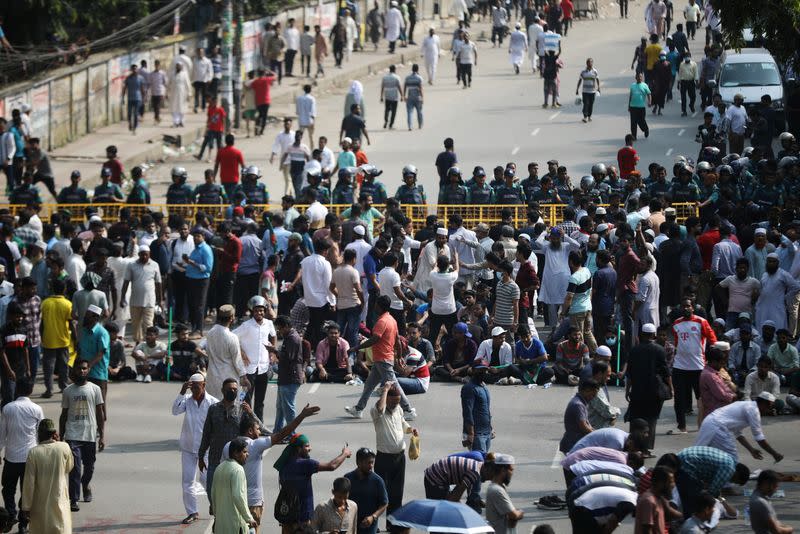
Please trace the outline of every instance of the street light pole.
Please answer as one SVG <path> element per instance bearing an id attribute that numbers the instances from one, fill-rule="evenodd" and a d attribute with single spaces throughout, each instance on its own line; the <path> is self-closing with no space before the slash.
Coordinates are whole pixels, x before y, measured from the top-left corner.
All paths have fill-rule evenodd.
<path id="1" fill-rule="evenodd" d="M 243 4 L 243 0 L 236 0 L 235 12 L 236 22 L 233 49 L 233 98 L 235 107 L 233 118 L 233 125 L 237 130 L 240 126 L 240 120 L 242 105 L 242 72 L 243 50 L 243 27 L 244 23 Z"/>
<path id="2" fill-rule="evenodd" d="M 221 16 L 222 44 L 221 50 L 222 54 L 222 70 L 221 105 L 229 118 L 231 117 L 233 100 L 232 71 L 232 40 L 233 42 L 232 28 L 233 8 L 232 4 L 233 0 L 224 0 L 224 3 Z"/>

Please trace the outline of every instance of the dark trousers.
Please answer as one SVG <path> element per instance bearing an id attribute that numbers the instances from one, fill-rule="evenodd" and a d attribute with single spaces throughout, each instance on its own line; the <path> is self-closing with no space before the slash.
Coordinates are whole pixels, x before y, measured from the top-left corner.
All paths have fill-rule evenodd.
<path id="1" fill-rule="evenodd" d="M 389 44 L 389 53 L 394 53 L 395 51 L 396 45 L 396 41 L 390 41 Z M 335 44 L 334 47 L 334 54 L 336 53 L 335 50 Z M 337 63 L 337 67 L 339 64 L 341 63 Z"/>
<path id="2" fill-rule="evenodd" d="M 683 470 L 679 469 L 675 476 L 675 480 L 676 484 L 683 508 L 684 518 L 688 519 L 694 513 L 695 503 L 699 494 L 704 490 L 703 486 Z"/>
<path id="3" fill-rule="evenodd" d="M 41 345 L 29 348 L 30 372 L 30 379 L 32 383 L 35 383 L 39 367 L 41 355 Z M 22 377 L 18 375 L 18 380 L 22 378 Z"/>
<path id="4" fill-rule="evenodd" d="M 321 307 L 308 307 L 309 317 L 309 324 L 306 330 L 305 338 L 309 340 L 313 348 L 316 349 L 317 345 L 325 336 L 323 329 L 324 323 L 332 318 L 331 305 L 327 303 Z"/>
<path id="5" fill-rule="evenodd" d="M 642 419 L 648 422 L 649 434 L 647 448 L 652 451 L 654 449 L 656 432 L 657 423 L 659 416 L 657 415 L 642 415 L 637 413 L 635 409 L 630 408 L 629 413 L 631 420 L 636 419 Z M 660 414 L 661 406 L 663 406 L 663 402 L 657 401 L 654 398 L 652 402 L 659 404 L 658 411 Z"/>
<path id="6" fill-rule="evenodd" d="M 384 129 L 388 125 L 390 128 L 393 127 L 395 120 L 398 104 L 398 100 L 393 100 L 385 99 L 384 122 Z"/>
<path id="7" fill-rule="evenodd" d="M 377 289 L 372 289 L 368 291 L 367 311 L 366 324 L 367 328 L 371 329 L 376 321 L 375 310 L 375 306 L 377 299 L 380 295 Z"/>
<path id="8" fill-rule="evenodd" d="M 457 315 L 455 312 L 447 315 L 441 315 L 433 313 L 430 313 L 430 326 L 428 338 L 432 345 L 436 346 L 436 339 L 438 338 L 441 327 L 445 326 L 447 333 L 446 335 L 449 335 L 453 327 L 457 321 Z"/>
<path id="9" fill-rule="evenodd" d="M 207 297 L 210 280 L 209 278 L 201 279 L 187 279 L 187 289 L 189 293 L 189 314 L 192 331 L 202 332 L 206 308 Z"/>
<path id="10" fill-rule="evenodd" d="M 138 126 L 139 115 L 139 111 L 141 104 L 141 100 L 128 100 L 127 107 L 127 114 L 129 126 L 129 130 L 135 131 Z"/>
<path id="11" fill-rule="evenodd" d="M 689 108 L 693 114 L 695 110 L 696 94 L 695 81 L 683 81 L 679 81 L 679 87 L 681 98 L 681 107 L 682 113 L 686 113 L 687 95 L 689 100 Z"/>
<path id="12" fill-rule="evenodd" d="M 686 412 L 691 410 L 692 406 L 692 391 L 699 400 L 699 380 L 701 371 L 675 369 L 673 367 L 672 374 L 672 379 L 674 391 L 674 407 L 678 428 L 686 430 Z"/>
<path id="13" fill-rule="evenodd" d="M 620 316 L 619 318 L 622 328 L 625 332 L 623 343 L 623 354 L 625 358 L 630 353 L 633 337 L 633 308 L 634 294 L 628 291 L 624 291 L 618 295 L 619 312 Z"/>
<path id="14" fill-rule="evenodd" d="M 358 344 L 358 334 L 362 307 L 354 307 L 352 308 L 336 310 L 336 319 L 343 337 L 349 343 L 351 347 L 356 347 Z"/>
<path id="15" fill-rule="evenodd" d="M 279 293 L 278 298 L 278 314 L 288 316 L 290 313 L 292 308 L 298 299 L 299 298 L 297 289 L 292 289 L 294 290 Z"/>
<path id="16" fill-rule="evenodd" d="M 387 516 L 402 506 L 403 494 L 405 479 L 406 458 L 404 452 L 393 454 L 378 451 L 376 455 L 374 471 L 384 480 L 388 496 Z M 387 529 L 389 524 L 387 519 Z"/>
<path id="17" fill-rule="evenodd" d="M 160 110 L 163 104 L 164 96 L 153 95 L 151 98 L 151 107 L 154 114 L 154 119 L 157 123 L 160 122 Z"/>
<path id="18" fill-rule="evenodd" d="M 236 272 L 222 272 L 217 276 L 216 287 L 217 300 L 216 302 L 217 308 L 225 304 L 232 304 L 233 302 L 234 287 L 236 278 Z"/>
<path id="19" fill-rule="evenodd" d="M 236 318 L 242 318 L 247 310 L 247 304 L 250 298 L 258 294 L 258 283 L 260 276 L 259 272 L 250 274 L 238 274 L 236 278 L 234 292 L 235 298 Z"/>
<path id="20" fill-rule="evenodd" d="M 688 21 L 687 20 L 686 25 L 687 38 L 694 40 L 695 39 L 696 29 L 697 23 Z"/>
<path id="21" fill-rule="evenodd" d="M 618 0 L 619 4 L 620 12 L 620 18 L 627 18 L 628 14 L 628 0 Z"/>
<path id="22" fill-rule="evenodd" d="M 285 72 L 286 76 L 293 76 L 293 71 L 294 61 L 298 50 L 289 49 L 285 51 L 285 56 L 284 60 L 285 64 Z"/>
<path id="23" fill-rule="evenodd" d="M 170 276 L 170 280 L 172 285 L 172 292 L 174 300 L 174 319 L 178 322 L 187 323 L 189 315 L 189 296 L 186 277 L 184 272 L 174 271 Z"/>
<path id="24" fill-rule="evenodd" d="M 335 61 L 335 66 L 341 67 L 344 54 L 344 43 L 333 42 L 333 54 Z M 395 43 L 390 43 L 390 51 L 393 51 L 393 44 Z"/>
<path id="25" fill-rule="evenodd" d="M 16 186 L 15 171 L 13 165 L 2 165 L 2 171 L 6 174 L 7 184 L 7 191 L 11 191 Z"/>
<path id="26" fill-rule="evenodd" d="M 301 53 L 301 73 L 304 73 L 308 77 L 310 77 L 311 55 L 305 55 Z"/>
<path id="27" fill-rule="evenodd" d="M 5 508 L 8 512 L 11 519 L 17 518 L 17 503 L 15 500 L 17 484 L 19 485 L 20 493 L 20 501 L 23 489 L 24 481 L 24 476 L 26 463 L 9 462 L 6 458 L 2 473 L 2 494 Z M 20 517 L 20 527 L 27 525 L 27 521 Z"/>
<path id="28" fill-rule="evenodd" d="M 283 63 L 279 60 L 275 59 L 270 61 L 270 70 L 277 74 L 278 78 L 279 85 L 282 81 L 283 75 Z"/>
<path id="29" fill-rule="evenodd" d="M 72 450 L 74 466 L 69 475 L 69 497 L 71 502 L 79 502 L 81 493 L 81 486 L 85 487 L 89 485 L 92 479 L 96 457 L 96 442 L 75 441 L 69 440 L 67 442 Z"/>
<path id="30" fill-rule="evenodd" d="M 66 346 L 65 348 L 43 349 L 43 375 L 46 392 L 52 392 L 54 369 L 58 376 L 58 380 L 59 390 L 63 390 L 67 387 L 69 350 Z"/>
<path id="31" fill-rule="evenodd" d="M 461 79 L 465 86 L 471 86 L 472 76 L 472 63 L 468 64 L 459 64 L 461 71 Z"/>
<path id="32" fill-rule="evenodd" d="M 649 128 L 646 121 L 646 108 L 638 108 L 633 107 L 629 108 L 630 120 L 630 128 L 632 136 L 636 139 L 637 135 L 637 127 L 641 129 L 645 136 L 649 135 Z"/>
<path id="33" fill-rule="evenodd" d="M 205 82 L 196 81 L 192 84 L 194 88 L 194 111 L 197 112 L 199 104 L 204 111 L 206 107 L 206 86 Z"/>
<path id="34" fill-rule="evenodd" d="M 3 407 L 16 399 L 16 381 L 11 380 L 4 375 L 2 378 L 0 389 L 0 393 L 2 400 L 0 407 Z"/>
<path id="35" fill-rule="evenodd" d="M 251 389 L 246 393 L 245 401 L 253 407 L 253 411 L 258 418 L 263 421 L 263 415 L 264 401 L 268 385 L 269 373 L 265 372 L 260 374 L 248 374 L 247 377 L 251 385 Z"/>
<path id="36" fill-rule="evenodd" d="M 43 183 L 53 197 L 57 199 L 57 193 L 55 188 L 55 184 L 54 177 L 49 175 L 43 174 L 38 172 L 33 175 L 33 184 L 39 183 Z"/>
<path id="37" fill-rule="evenodd" d="M 585 118 L 589 118 L 592 116 L 594 103 L 596 94 L 594 93 L 582 93 L 583 105 L 583 115 Z"/>
<path id="38" fill-rule="evenodd" d="M 389 310 L 390 315 L 394 318 L 397 323 L 398 327 L 398 332 L 400 336 L 405 336 L 406 326 L 405 310 L 398 310 L 393 308 Z"/>
<path id="39" fill-rule="evenodd" d="M 207 146 L 209 150 L 209 154 L 212 151 L 215 143 L 218 151 L 221 147 L 222 143 L 222 132 L 216 131 L 207 130 L 205 134 L 201 149 L 197 157 L 201 159 Z"/>
<path id="40" fill-rule="evenodd" d="M 494 46 L 496 38 L 501 46 L 505 35 L 506 28 L 503 26 L 493 26 L 492 28 L 491 41 Z"/>
<path id="41" fill-rule="evenodd" d="M 704 109 L 712 104 L 713 90 L 707 83 L 702 86 L 700 91 L 701 101 L 701 107 Z"/>
<path id="42" fill-rule="evenodd" d="M 424 480 L 425 495 L 426 499 L 441 500 L 445 500 L 449 492 L 449 488 L 445 487 L 437 486 L 432 483 L 426 478 Z"/>
<path id="43" fill-rule="evenodd" d="M 257 106 L 258 115 L 255 126 L 255 134 L 259 135 L 263 134 L 268 118 L 269 104 L 261 104 Z"/>

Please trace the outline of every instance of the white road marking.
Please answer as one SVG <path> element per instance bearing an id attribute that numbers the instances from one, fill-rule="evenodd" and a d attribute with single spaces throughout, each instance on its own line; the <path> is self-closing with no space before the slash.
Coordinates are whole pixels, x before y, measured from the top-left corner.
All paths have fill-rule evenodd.
<path id="1" fill-rule="evenodd" d="M 553 120 L 561 114 L 561 111 L 557 111 L 549 117 L 549 120 Z"/>
<path id="2" fill-rule="evenodd" d="M 679 136 L 682 136 L 685 132 L 686 130 L 685 129 L 681 129 L 681 131 L 680 129 L 677 135 Z"/>
<path id="3" fill-rule="evenodd" d="M 564 457 L 563 453 L 559 450 L 558 446 L 556 446 L 556 450 L 550 468 L 553 469 L 560 469 L 561 467 L 561 462 Z"/>
<path id="4" fill-rule="evenodd" d="M 670 156 L 673 152 L 673 148 L 671 148 L 666 152 L 666 156 Z"/>
<path id="5" fill-rule="evenodd" d="M 519 152 L 520 148 L 519 146 L 515 146 L 510 154 L 515 155 Z"/>
<path id="6" fill-rule="evenodd" d="M 539 133 L 540 129 L 541 128 L 537 128 L 531 132 L 531 136 L 535 136 Z"/>
<path id="7" fill-rule="evenodd" d="M 314 394 L 318 389 L 320 385 L 320 383 L 318 382 L 313 384 L 312 385 L 310 388 L 308 393 L 310 394 Z"/>

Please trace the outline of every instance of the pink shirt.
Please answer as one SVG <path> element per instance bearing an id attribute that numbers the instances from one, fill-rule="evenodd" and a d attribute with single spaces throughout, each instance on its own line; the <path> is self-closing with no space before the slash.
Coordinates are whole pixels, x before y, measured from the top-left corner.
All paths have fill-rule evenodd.
<path id="1" fill-rule="evenodd" d="M 735 400 L 736 396 L 728 387 L 723 380 L 718 371 L 707 365 L 703 370 L 700 377 L 700 393 L 703 409 L 706 416 L 721 407 L 729 404 Z"/>

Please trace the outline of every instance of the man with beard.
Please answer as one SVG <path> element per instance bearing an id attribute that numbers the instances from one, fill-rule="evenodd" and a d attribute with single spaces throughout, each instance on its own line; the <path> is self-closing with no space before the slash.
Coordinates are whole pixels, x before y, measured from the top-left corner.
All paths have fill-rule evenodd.
<path id="1" fill-rule="evenodd" d="M 249 454 L 247 443 L 243 437 L 237 437 L 230 442 L 228 459 L 220 465 L 216 472 L 216 483 L 211 488 L 212 501 L 216 503 L 215 510 L 214 530 L 218 532 L 241 532 L 250 528 L 255 528 L 258 524 L 251 514 L 247 504 L 247 485 L 244 467 Z"/>
<path id="2" fill-rule="evenodd" d="M 432 284 L 430 276 L 432 271 L 436 268 L 438 257 L 443 255 L 450 259 L 451 257 L 451 247 L 447 244 L 448 238 L 448 229 L 439 227 L 436 231 L 436 237 L 434 241 L 428 244 L 423 248 L 418 261 L 417 272 L 414 281 L 414 285 L 418 292 L 427 293 L 428 290 L 432 288 Z"/>
<path id="3" fill-rule="evenodd" d="M 94 470 L 96 451 L 102 452 L 105 448 L 104 437 L 105 415 L 101 388 L 88 380 L 91 365 L 85 360 L 80 360 L 74 372 L 74 382 L 63 391 L 62 409 L 59 421 L 59 433 L 69 445 L 72 451 L 74 466 L 69 475 L 69 488 L 70 508 L 72 512 L 79 511 L 78 501 L 83 490 L 84 502 L 92 502 L 92 494 L 90 484 Z"/>
<path id="4" fill-rule="evenodd" d="M 642 331 L 639 336 L 639 344 L 632 349 L 628 358 L 626 387 L 625 396 L 629 403 L 629 413 L 632 423 L 637 419 L 643 419 L 648 422 L 649 432 L 647 448 L 651 451 L 654 447 L 656 431 L 656 425 L 663 405 L 664 399 L 659 396 L 659 381 L 664 383 L 672 391 L 672 380 L 667 367 L 665 348 L 654 342 L 657 327 L 653 324 L 649 323 L 642 326 Z"/>
<path id="5" fill-rule="evenodd" d="M 570 272 L 568 260 L 570 252 L 579 249 L 579 244 L 569 236 L 563 234 L 561 228 L 551 228 L 549 232 L 542 232 L 536 241 L 538 253 L 545 255 L 545 267 L 542 278 L 544 282 L 541 287 L 538 301 L 547 305 L 546 325 L 554 327 L 557 325 L 559 308 L 564 302 L 569 284 Z M 546 238 L 550 244 L 545 245 Z"/>
<path id="6" fill-rule="evenodd" d="M 758 297 L 761 287 L 761 283 L 755 278 L 748 276 L 749 266 L 749 261 L 742 257 L 736 260 L 735 269 L 735 275 L 731 275 L 721 280 L 718 286 L 723 289 L 727 289 L 728 295 L 728 304 L 726 316 L 726 324 L 731 326 L 735 325 L 741 313 L 745 313 L 750 314 L 754 303 Z"/>
<path id="7" fill-rule="evenodd" d="M 496 454 L 495 459 L 495 468 L 486 493 L 486 517 L 487 521 L 497 534 L 506 534 L 516 532 L 516 525 L 524 516 L 524 512 L 515 508 L 508 493 L 507 488 L 511 481 L 514 472 L 515 464 L 514 457 L 506 454 Z"/>
<path id="8" fill-rule="evenodd" d="M 774 322 L 776 330 L 787 328 L 787 316 L 785 303 L 792 300 L 795 295 L 800 291 L 800 283 L 787 272 L 779 267 L 779 255 L 773 252 L 767 255 L 765 272 L 761 277 L 761 291 L 755 305 L 755 321 L 757 328 L 761 328 L 765 321 L 770 320 Z"/>

